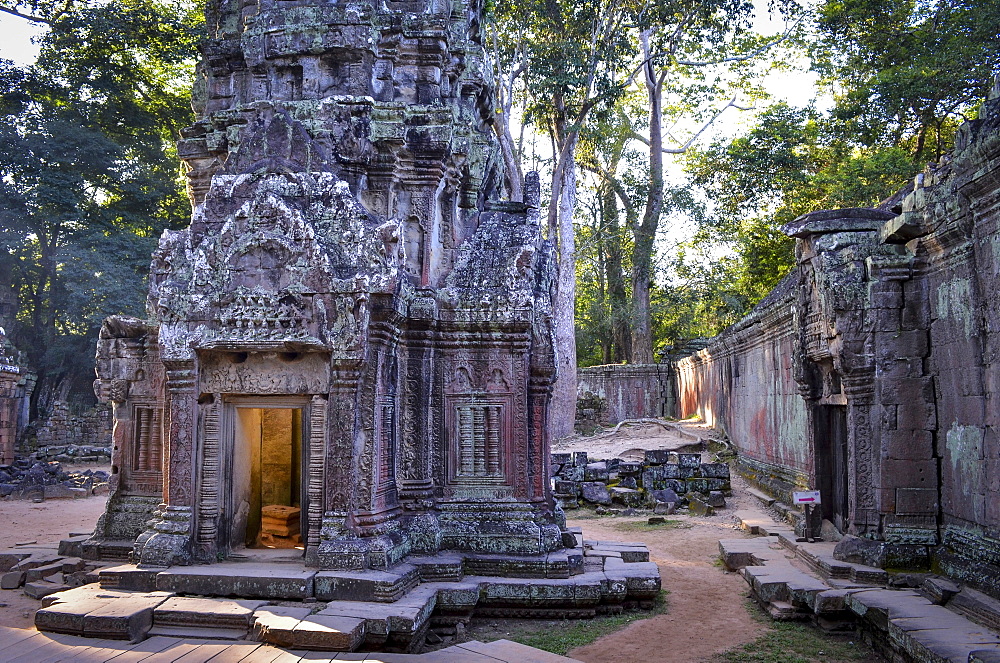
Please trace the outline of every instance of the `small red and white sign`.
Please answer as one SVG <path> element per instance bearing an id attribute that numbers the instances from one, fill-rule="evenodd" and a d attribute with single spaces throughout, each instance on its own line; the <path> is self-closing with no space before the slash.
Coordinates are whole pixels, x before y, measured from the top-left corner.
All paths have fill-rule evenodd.
<path id="1" fill-rule="evenodd" d="M 820 504 L 821 500 L 820 491 L 795 491 L 793 494 L 793 503 L 797 505 L 800 504 Z"/>

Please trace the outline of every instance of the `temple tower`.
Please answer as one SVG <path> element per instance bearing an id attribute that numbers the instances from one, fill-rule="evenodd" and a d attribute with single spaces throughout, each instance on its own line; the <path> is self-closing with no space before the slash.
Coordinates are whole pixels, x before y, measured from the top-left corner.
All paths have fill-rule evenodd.
<path id="1" fill-rule="evenodd" d="M 537 556 L 576 543 L 562 528 L 550 494 L 545 421 L 554 369 L 551 316 L 552 251 L 540 235 L 538 177 L 529 176 L 524 203 L 497 202 L 502 174 L 493 127 L 492 88 L 479 34 L 479 6 L 475 2 L 405 1 L 226 0 L 208 5 L 209 34 L 196 85 L 197 122 L 185 131 L 178 150 L 188 166 L 194 212 L 190 228 L 164 234 L 152 261 L 148 320 L 109 318 L 98 347 L 98 393 L 114 405 L 114 493 L 88 550 L 110 557 L 131 550 L 133 562 L 146 566 L 212 562 L 268 542 L 301 548 L 307 564 L 327 569 L 389 568 L 409 555 L 447 550 Z"/>

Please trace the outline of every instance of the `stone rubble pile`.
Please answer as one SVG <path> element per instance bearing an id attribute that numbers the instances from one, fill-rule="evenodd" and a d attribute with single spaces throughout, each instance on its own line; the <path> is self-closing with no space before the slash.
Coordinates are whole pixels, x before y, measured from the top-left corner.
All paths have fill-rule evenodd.
<path id="1" fill-rule="evenodd" d="M 64 463 L 111 463 L 111 446 L 99 446 L 70 444 L 40 447 L 27 458 L 42 462 L 54 461 Z"/>
<path id="2" fill-rule="evenodd" d="M 700 453 L 682 453 L 666 450 L 646 450 L 643 462 L 618 459 L 591 459 L 587 452 L 555 453 L 551 454 L 551 474 L 554 495 L 562 509 L 576 509 L 582 502 L 597 505 L 600 513 L 603 507 L 652 508 L 659 514 L 671 514 L 677 507 L 687 506 L 693 515 L 713 515 L 716 508 L 726 507 L 725 496 L 731 495 L 730 468 L 725 462 L 703 463 Z"/>
<path id="3" fill-rule="evenodd" d="M 61 549 L 58 555 L 54 551 L 36 552 L 12 550 L 0 553 L 0 589 L 12 590 L 23 587 L 24 594 L 33 598 L 40 599 L 51 594 L 98 581 L 98 571 L 108 565 L 97 562 L 89 562 L 74 556 L 66 556 Z"/>
<path id="4" fill-rule="evenodd" d="M 60 462 L 43 462 L 29 458 L 15 461 L 12 465 L 0 465 L 0 498 L 11 499 L 45 499 L 74 498 L 107 494 L 109 475 L 107 471 L 86 469 L 81 472 L 65 472 Z"/>

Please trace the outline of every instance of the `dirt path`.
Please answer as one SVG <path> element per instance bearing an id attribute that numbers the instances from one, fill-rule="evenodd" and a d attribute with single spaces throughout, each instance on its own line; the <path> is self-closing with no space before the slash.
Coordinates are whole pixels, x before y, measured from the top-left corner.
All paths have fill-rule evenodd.
<path id="1" fill-rule="evenodd" d="M 643 531 L 641 519 L 615 517 L 570 519 L 569 524 L 582 527 L 587 539 L 641 541 L 650 548 L 650 557 L 659 567 L 664 589 L 668 590 L 666 614 L 639 621 L 590 645 L 570 651 L 568 655 L 588 663 L 604 663 L 628 661 L 655 661 L 659 663 L 694 663 L 754 640 L 765 632 L 767 625 L 752 618 L 746 609 L 747 585 L 739 574 L 727 572 L 718 564 L 718 541 L 723 538 L 736 538 L 747 536 L 736 528 L 731 514 L 736 509 L 754 509 L 750 498 L 741 493 L 742 484 L 734 478 L 735 494 L 728 507 L 715 516 L 702 518 L 677 515 L 668 517 L 679 522 L 676 527 L 663 530 Z"/>
<path id="2" fill-rule="evenodd" d="M 35 503 L 29 500 L 0 500 L 0 553 L 10 548 L 34 552 L 45 549 L 56 552 L 59 541 L 72 533 L 91 532 L 105 507 L 106 498 L 93 496 L 74 500 L 61 499 Z M 34 613 L 40 606 L 40 601 L 25 596 L 22 589 L 10 590 L 0 590 L 0 626 L 20 628 L 32 628 Z M 35 542 L 21 547 L 14 544 Z"/>

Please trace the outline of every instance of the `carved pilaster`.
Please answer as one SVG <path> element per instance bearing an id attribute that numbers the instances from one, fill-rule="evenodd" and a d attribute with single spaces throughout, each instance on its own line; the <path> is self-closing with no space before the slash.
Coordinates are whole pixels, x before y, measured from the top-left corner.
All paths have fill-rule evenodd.
<path id="1" fill-rule="evenodd" d="M 202 437 L 201 482 L 199 494 L 198 528 L 197 541 L 199 556 L 210 562 L 215 556 L 217 545 L 220 487 L 219 483 L 221 462 L 220 450 L 221 442 L 221 395 L 216 394 L 207 402 L 202 404 Z"/>
<path id="2" fill-rule="evenodd" d="M 855 370 L 851 375 L 843 377 L 843 388 L 848 404 L 847 416 L 848 434 L 848 484 L 850 529 L 852 534 L 863 535 L 877 531 L 879 520 L 876 487 L 879 456 L 873 426 L 874 387 L 872 370 Z"/>
<path id="3" fill-rule="evenodd" d="M 320 543 L 320 536 L 324 506 L 324 454 L 326 453 L 328 400 L 323 396 L 315 395 L 312 399 L 310 409 L 308 480 L 308 513 L 307 558 L 313 557 Z"/>
<path id="4" fill-rule="evenodd" d="M 166 503 L 172 506 L 193 507 L 193 457 L 195 445 L 195 415 L 197 411 L 196 376 L 194 361 L 171 361 L 164 362 L 166 369 L 166 386 L 169 417 L 166 456 L 169 461 L 165 464 L 164 493 Z"/>
<path id="5" fill-rule="evenodd" d="M 328 433 L 326 452 L 326 490 L 325 509 L 345 516 L 351 507 L 355 479 L 352 472 L 354 453 L 355 420 L 357 413 L 355 397 L 360 373 L 355 366 L 340 366 L 332 370 L 330 394 L 330 400 L 327 406 L 327 420 L 325 426 Z"/>

